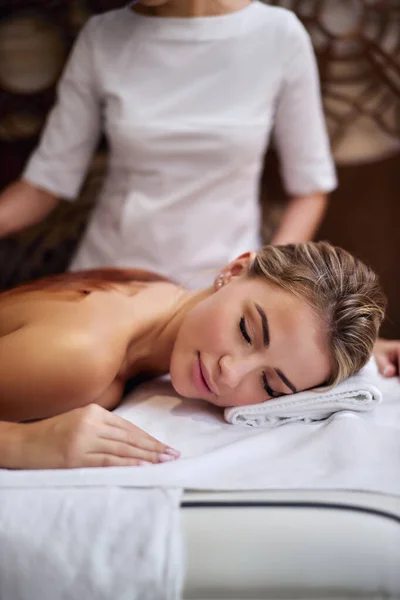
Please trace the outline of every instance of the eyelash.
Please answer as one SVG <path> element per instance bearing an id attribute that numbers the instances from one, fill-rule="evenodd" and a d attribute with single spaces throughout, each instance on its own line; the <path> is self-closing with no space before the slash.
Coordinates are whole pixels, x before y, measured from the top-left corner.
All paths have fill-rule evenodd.
<path id="1" fill-rule="evenodd" d="M 266 392 L 271 398 L 277 398 L 283 395 L 273 390 L 269 385 L 268 380 L 264 371 L 263 371 L 261 375 L 261 379 L 263 388 Z M 242 316 L 240 320 L 240 324 L 239 325 L 241 334 L 243 338 L 247 344 L 253 343 L 247 331 L 245 318 Z"/>
<path id="2" fill-rule="evenodd" d="M 242 336 L 246 342 L 246 343 L 250 344 L 253 342 L 252 341 L 248 333 L 246 326 L 245 318 L 242 316 L 240 320 L 240 325 L 239 325 Z"/>
<path id="3" fill-rule="evenodd" d="M 275 391 L 269 386 L 268 380 L 266 375 L 264 371 L 263 370 L 261 377 L 263 387 L 267 394 L 272 398 L 277 398 L 281 396 L 282 394 Z"/>

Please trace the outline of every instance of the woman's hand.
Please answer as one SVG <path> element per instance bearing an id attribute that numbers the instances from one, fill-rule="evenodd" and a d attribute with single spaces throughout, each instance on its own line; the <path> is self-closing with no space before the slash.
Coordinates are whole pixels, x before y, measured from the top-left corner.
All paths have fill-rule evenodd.
<path id="1" fill-rule="evenodd" d="M 179 457 L 179 452 L 168 447 L 128 421 L 104 409 L 96 404 L 91 404 L 39 422 L 22 424 L 22 439 L 20 447 L 20 457 L 16 468 L 35 469 L 71 468 L 88 467 L 132 466 L 170 461 Z"/>
<path id="2" fill-rule="evenodd" d="M 392 340 L 378 339 L 374 347 L 374 354 L 378 367 L 380 373 L 386 377 L 399 376 L 400 356 L 400 340 Z"/>

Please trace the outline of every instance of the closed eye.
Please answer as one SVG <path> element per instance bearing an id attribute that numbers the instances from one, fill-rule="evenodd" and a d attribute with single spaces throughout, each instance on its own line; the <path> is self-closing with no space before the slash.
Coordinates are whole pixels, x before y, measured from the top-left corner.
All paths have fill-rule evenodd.
<path id="1" fill-rule="evenodd" d="M 240 320 L 240 330 L 241 334 L 246 342 L 251 345 L 252 341 L 248 333 L 246 326 L 246 322 L 244 317 L 242 316 Z"/>
<path id="2" fill-rule="evenodd" d="M 272 398 L 277 398 L 281 396 L 286 395 L 285 394 L 277 392 L 270 387 L 267 377 L 264 371 L 262 373 L 262 381 L 263 387 L 267 394 Z"/>

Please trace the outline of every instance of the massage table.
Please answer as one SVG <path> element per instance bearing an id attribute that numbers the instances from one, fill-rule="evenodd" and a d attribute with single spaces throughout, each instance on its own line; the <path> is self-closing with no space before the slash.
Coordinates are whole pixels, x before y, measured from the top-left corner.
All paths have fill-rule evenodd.
<path id="1" fill-rule="evenodd" d="M 26 534 L 26 522 L 30 519 L 48 526 L 50 508 L 54 514 L 54 528 L 48 532 L 50 543 L 49 553 L 36 564 L 38 581 L 46 561 L 69 552 L 69 561 L 74 559 L 73 543 L 80 538 L 79 550 L 83 558 L 76 563 L 84 575 L 87 568 L 84 557 L 96 560 L 98 549 L 92 538 L 82 540 L 81 528 L 92 518 L 93 506 L 86 499 L 90 496 L 107 507 L 108 515 L 100 519 L 94 530 L 113 562 L 101 565 L 99 581 L 91 581 L 91 593 L 85 594 L 85 600 L 124 600 L 138 597 L 142 600 L 174 600 L 265 599 L 278 600 L 286 598 L 314 600 L 359 599 L 400 599 L 400 383 L 380 378 L 378 383 L 383 392 L 383 402 L 369 415 L 356 415 L 345 411 L 324 422 L 312 425 L 290 424 L 271 431 L 243 428 L 225 423 L 218 410 L 200 401 L 181 401 L 164 382 L 148 384 L 137 390 L 116 411 L 157 437 L 182 449 L 182 458 L 171 463 L 140 468 L 120 468 L 25 472 L 0 471 L 0 569 L 12 549 L 22 553 L 35 536 Z M 183 594 L 132 596 L 133 570 L 128 541 L 132 539 L 138 520 L 129 521 L 130 507 L 142 492 L 166 488 L 181 490 L 176 512 L 180 518 L 183 543 L 181 558 L 168 568 L 182 570 Z M 13 537 L 6 522 L 2 521 L 1 502 L 9 492 L 16 499 L 30 498 L 15 521 L 18 531 Z M 2 597 L 0 577 L 0 600 L 58 600 L 56 595 Z M 73 586 L 59 600 L 74 600 L 78 594 Z M 115 571 L 124 582 L 119 593 L 112 579 Z M 115 522 L 123 517 L 120 533 L 115 537 Z M 122 515 L 121 494 L 124 499 L 126 515 Z M 128 552 L 128 568 L 120 570 L 127 556 Z M 71 510 L 72 498 L 76 500 L 77 509 Z M 34 502 L 41 495 L 43 501 Z M 125 545 L 120 548 L 121 537 Z"/>
<path id="2" fill-rule="evenodd" d="M 182 514 L 184 537 L 187 550 L 187 564 L 183 596 L 184 600 L 267 600 L 289 599 L 303 600 L 358 599 L 400 599 L 400 496 L 352 491 L 295 491 L 204 493 L 187 490 L 182 502 Z"/>
<path id="3" fill-rule="evenodd" d="M 58 490 L 48 489 L 17 490 L 19 500 L 26 501 L 25 510 L 18 513 L 16 519 L 4 518 L 3 505 L 0 510 L 0 600 L 132 600 L 295 600 L 400 599 L 400 501 L 398 496 L 351 491 L 287 491 L 224 492 L 186 491 L 176 512 L 181 525 L 175 538 L 181 548 L 175 551 L 162 535 L 162 530 L 171 526 L 168 512 L 156 515 L 158 522 L 155 532 L 137 508 L 138 495 L 155 493 L 144 488 L 103 488 Z M 45 513 L 47 523 L 40 524 L 41 510 Z M 159 560 L 158 551 L 166 554 Z"/>

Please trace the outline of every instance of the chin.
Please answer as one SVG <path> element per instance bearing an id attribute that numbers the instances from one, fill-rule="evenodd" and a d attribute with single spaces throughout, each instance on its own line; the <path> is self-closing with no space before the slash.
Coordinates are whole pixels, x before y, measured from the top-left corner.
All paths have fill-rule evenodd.
<path id="1" fill-rule="evenodd" d="M 173 372 L 174 371 L 170 371 L 170 380 L 173 388 L 176 393 L 181 396 L 185 398 L 191 397 L 187 394 L 187 390 L 185 390 L 185 387 L 180 380 L 180 378 L 176 376 Z"/>
<path id="2" fill-rule="evenodd" d="M 259 403 L 258 402 L 257 400 L 245 400 L 247 399 L 241 400 L 235 400 L 237 401 L 226 399 L 226 398 L 218 402 L 217 398 L 216 401 L 211 401 L 211 403 L 223 409 L 228 408 L 233 408 L 241 406 L 247 406 L 255 404 Z"/>
<path id="3" fill-rule="evenodd" d="M 204 402 L 205 401 L 210 404 L 219 408 L 223 409 L 233 406 L 227 401 L 221 400 L 217 397 L 213 397 L 215 398 L 204 398 Z"/>

